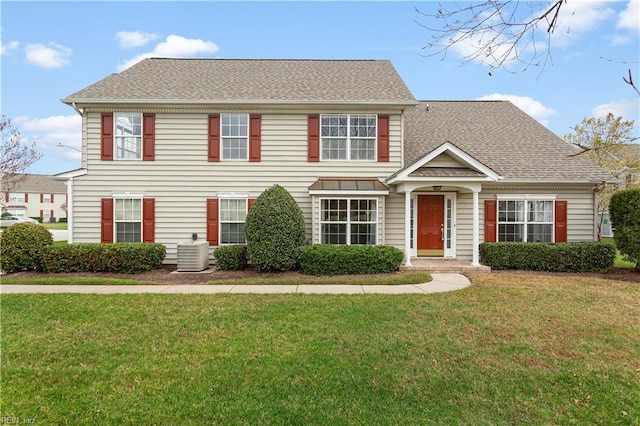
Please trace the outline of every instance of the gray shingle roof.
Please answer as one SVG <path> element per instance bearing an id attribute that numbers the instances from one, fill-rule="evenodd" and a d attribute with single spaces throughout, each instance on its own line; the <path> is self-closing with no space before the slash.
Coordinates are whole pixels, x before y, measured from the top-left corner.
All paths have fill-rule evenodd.
<path id="1" fill-rule="evenodd" d="M 19 192 L 38 193 L 67 193 L 67 188 L 65 182 L 60 180 L 56 180 L 51 176 L 47 175 L 27 174 L 23 181 L 18 176 L 19 183 L 16 185 L 11 185 L 11 192 L 21 193 Z M 18 175 L 22 177 L 26 175 Z"/>
<path id="2" fill-rule="evenodd" d="M 407 110 L 405 122 L 405 167 L 409 166 L 445 142 L 449 141 L 504 177 L 504 181 L 537 181 L 598 182 L 611 178 L 607 173 L 584 155 L 571 157 L 578 152 L 541 124 L 508 101 L 421 101 L 418 105 Z"/>
<path id="3" fill-rule="evenodd" d="M 153 100 L 180 103 L 197 103 L 293 102 L 316 103 L 341 102 L 398 104 L 402 105 L 415 104 L 415 99 L 391 63 L 386 60 L 260 60 L 206 59 L 176 59 L 148 58 L 117 74 L 113 74 L 96 83 L 69 96 L 61 101 L 68 103 L 132 102 Z"/>

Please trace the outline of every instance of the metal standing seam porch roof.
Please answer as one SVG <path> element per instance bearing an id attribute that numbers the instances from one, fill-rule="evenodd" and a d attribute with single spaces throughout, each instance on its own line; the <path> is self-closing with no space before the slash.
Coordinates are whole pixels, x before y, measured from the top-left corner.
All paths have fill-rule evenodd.
<path id="1" fill-rule="evenodd" d="M 389 193 L 389 187 L 383 183 L 377 178 L 320 178 L 309 187 L 309 193 L 319 191 L 338 192 L 342 191 L 357 192 L 380 192 Z"/>

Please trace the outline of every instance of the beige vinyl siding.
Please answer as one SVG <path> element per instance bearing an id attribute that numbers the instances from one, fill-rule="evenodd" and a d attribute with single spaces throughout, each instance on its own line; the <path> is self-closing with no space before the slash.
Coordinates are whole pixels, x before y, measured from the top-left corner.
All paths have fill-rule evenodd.
<path id="1" fill-rule="evenodd" d="M 404 251 L 404 232 L 405 234 L 404 223 L 405 197 L 404 193 L 391 193 L 386 200 L 385 218 L 386 244 L 396 247 Z"/>
<path id="2" fill-rule="evenodd" d="M 74 242 L 100 242 L 100 198 L 126 193 L 156 198 L 155 241 L 167 245 L 167 263 L 176 263 L 176 244 L 190 239 L 192 233 L 198 233 L 198 239 L 206 239 L 206 199 L 230 193 L 245 194 L 249 198 L 256 198 L 266 189 L 275 184 L 280 184 L 292 194 L 305 214 L 308 240 L 312 239 L 312 207 L 308 187 L 320 177 L 387 177 L 401 167 L 401 118 L 399 114 L 390 116 L 390 162 L 307 162 L 307 114 L 273 113 L 262 113 L 261 162 L 233 161 L 207 162 L 207 113 L 185 112 L 156 112 L 155 125 L 155 161 L 129 160 L 100 161 L 100 112 L 87 112 L 85 117 L 87 130 L 87 175 L 74 179 Z"/>

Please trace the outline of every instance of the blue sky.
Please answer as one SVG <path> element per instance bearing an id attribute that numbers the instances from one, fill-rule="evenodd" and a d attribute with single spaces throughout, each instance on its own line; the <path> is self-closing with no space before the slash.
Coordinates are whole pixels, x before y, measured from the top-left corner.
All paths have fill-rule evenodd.
<path id="1" fill-rule="evenodd" d="M 446 58 L 425 56 L 424 48 L 431 34 L 416 22 L 429 23 L 415 8 L 429 14 L 436 11 L 439 3 L 410 1 L 376 2 L 51 2 L 3 1 L 1 5 L 1 54 L 2 114 L 10 117 L 25 139 L 36 142 L 44 157 L 31 167 L 31 173 L 52 174 L 80 167 L 79 153 L 73 149 L 55 147 L 59 143 L 79 148 L 81 119 L 73 109 L 61 103 L 61 99 L 146 56 L 171 57 L 310 59 L 389 59 L 417 99 L 435 100 L 482 99 L 509 99 L 561 137 L 585 117 L 604 115 L 610 112 L 636 122 L 634 133 L 637 137 L 640 123 L 640 96 L 621 80 L 630 67 L 636 82 L 640 83 L 639 1 L 602 2 L 569 0 L 562 10 L 559 27 L 552 39 L 552 64 L 515 73 L 490 69 L 487 65 L 470 62 L 463 64 L 459 51 L 450 51 Z"/>

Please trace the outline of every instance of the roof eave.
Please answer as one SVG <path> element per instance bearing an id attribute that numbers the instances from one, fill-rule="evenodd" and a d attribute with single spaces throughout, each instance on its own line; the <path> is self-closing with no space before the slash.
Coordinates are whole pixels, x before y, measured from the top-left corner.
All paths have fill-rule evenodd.
<path id="1" fill-rule="evenodd" d="M 406 107 L 418 105 L 418 101 L 410 100 L 370 101 L 362 100 L 296 100 L 298 99 L 286 100 L 250 99 L 227 100 L 213 99 L 193 99 L 189 100 L 181 99 L 107 99 L 85 98 L 64 98 L 60 101 L 70 106 L 71 104 L 81 105 L 103 105 L 126 104 L 158 104 L 164 105 L 168 104 L 183 105 L 249 105 L 261 104 L 276 105 L 316 105 L 320 106 L 339 105 L 374 106 Z"/>

